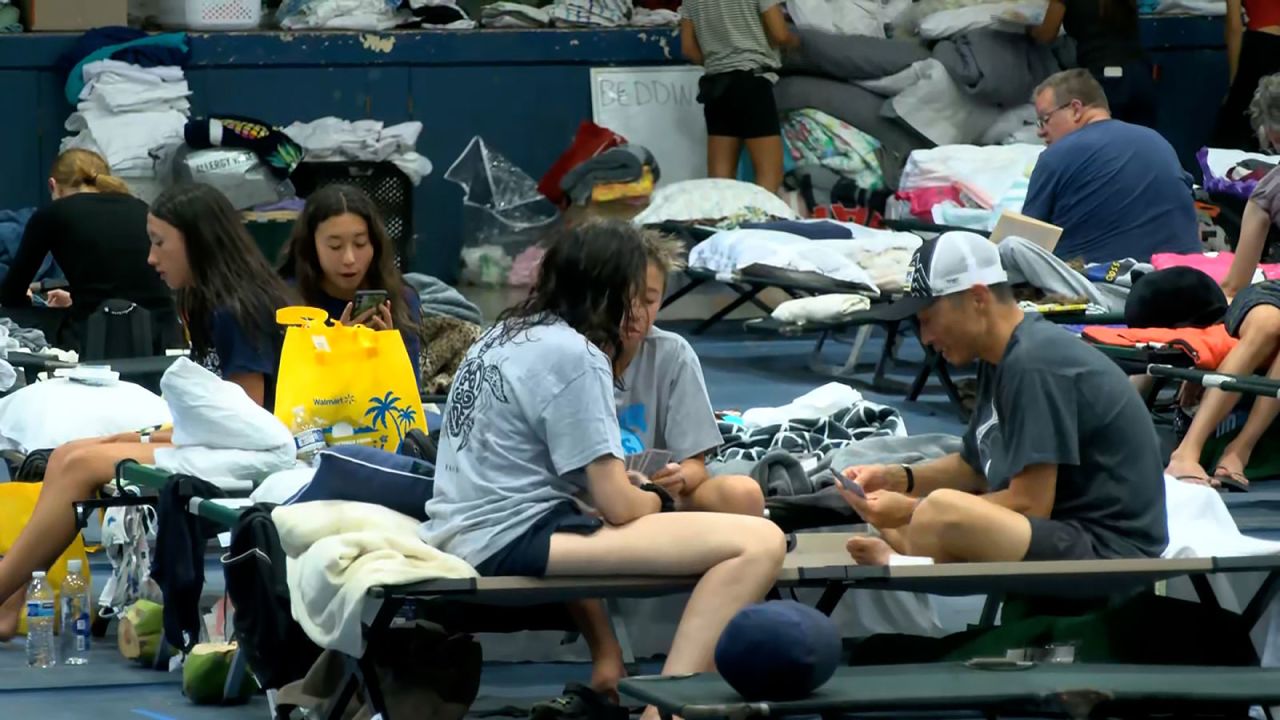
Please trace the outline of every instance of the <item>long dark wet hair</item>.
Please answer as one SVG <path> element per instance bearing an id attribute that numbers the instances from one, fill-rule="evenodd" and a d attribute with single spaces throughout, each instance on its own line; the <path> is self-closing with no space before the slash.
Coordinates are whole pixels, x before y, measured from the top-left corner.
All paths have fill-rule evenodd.
<path id="1" fill-rule="evenodd" d="M 622 328 L 630 325 L 639 298 L 643 294 L 648 265 L 643 231 L 631 224 L 617 221 L 597 220 L 556 231 L 544 244 L 546 250 L 535 282 L 528 296 L 520 303 L 504 311 L 498 318 L 502 326 L 498 342 L 505 342 L 536 326 L 549 324 L 561 319 L 607 355 L 615 366 L 622 348 Z"/>
<path id="2" fill-rule="evenodd" d="M 222 192 L 206 184 L 184 184 L 166 190 L 150 206 L 150 214 L 174 227 L 182 234 L 191 276 L 191 286 L 177 290 L 177 305 L 190 339 L 193 356 L 204 357 L 213 352 L 212 319 L 215 312 L 229 313 L 262 353 L 269 351 L 273 340 L 282 333 L 275 321 L 275 310 L 293 304 L 290 290 L 273 269 L 246 229 L 240 216 Z"/>
<path id="3" fill-rule="evenodd" d="M 363 190 L 349 185 L 337 184 L 320 188 L 308 197 L 303 211 L 295 223 L 291 237 L 282 254 L 280 273 L 284 278 L 294 280 L 299 294 L 304 302 L 314 303 L 324 295 L 321 284 L 324 278 L 318 256 L 316 233 L 323 222 L 348 213 L 360 217 L 366 224 L 373 250 L 373 258 L 362 282 L 362 289 L 385 290 L 391 304 L 393 325 L 400 331 L 412 331 L 416 328 L 409 313 L 402 275 L 397 264 L 396 250 L 375 203 Z"/>

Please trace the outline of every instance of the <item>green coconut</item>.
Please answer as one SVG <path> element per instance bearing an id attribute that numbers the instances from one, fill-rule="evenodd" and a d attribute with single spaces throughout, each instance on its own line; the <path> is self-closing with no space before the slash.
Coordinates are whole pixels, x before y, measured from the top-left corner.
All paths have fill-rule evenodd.
<path id="1" fill-rule="evenodd" d="M 124 657 L 146 666 L 155 666 L 159 655 L 163 653 L 163 606 L 150 600 L 139 600 L 128 608 L 120 620 L 118 635 L 118 648 Z"/>
<path id="2" fill-rule="evenodd" d="M 237 643 L 203 643 L 195 645 L 185 659 L 183 667 L 183 693 L 192 703 L 200 705 L 235 704 L 246 702 L 257 690 L 256 682 L 246 672 L 244 677 L 239 679 L 238 691 L 227 696 L 229 676 L 238 651 Z"/>

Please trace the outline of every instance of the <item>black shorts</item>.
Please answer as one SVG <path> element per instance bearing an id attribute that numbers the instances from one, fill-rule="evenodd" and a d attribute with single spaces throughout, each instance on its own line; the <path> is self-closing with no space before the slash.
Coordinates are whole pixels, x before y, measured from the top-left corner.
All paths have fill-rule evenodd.
<path id="1" fill-rule="evenodd" d="M 477 573 L 484 577 L 513 576 L 544 577 L 546 573 L 549 556 L 549 546 L 551 535 L 561 531 L 585 535 L 593 534 L 604 525 L 601 519 L 582 514 L 574 503 L 564 502 L 556 506 L 540 519 L 522 535 L 476 566 Z"/>
<path id="2" fill-rule="evenodd" d="M 1042 518 L 1028 517 L 1031 528 L 1031 535 L 1024 561 L 1084 560 L 1099 559 L 1099 555 L 1095 550 L 1090 539 L 1080 527 L 1074 524 L 1061 521 Z"/>
<path id="3" fill-rule="evenodd" d="M 1223 321 L 1227 331 L 1232 337 L 1239 338 L 1239 332 L 1248 313 L 1259 305 L 1269 305 L 1280 309 L 1280 280 L 1271 280 L 1254 284 L 1237 294 L 1228 307 Z"/>
<path id="4" fill-rule="evenodd" d="M 773 84 L 767 77 L 750 71 L 732 71 L 703 77 L 700 82 L 700 101 L 704 103 L 704 113 L 708 135 L 744 139 L 750 139 L 779 136 L 781 131 L 777 108 L 773 91 Z"/>

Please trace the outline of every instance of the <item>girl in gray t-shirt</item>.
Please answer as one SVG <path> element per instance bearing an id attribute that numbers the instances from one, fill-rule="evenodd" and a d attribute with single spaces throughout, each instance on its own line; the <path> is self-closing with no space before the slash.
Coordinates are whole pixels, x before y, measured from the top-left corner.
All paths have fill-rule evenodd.
<path id="1" fill-rule="evenodd" d="M 671 675 L 709 671 L 718 635 L 740 608 L 761 600 L 776 579 L 786 548 L 781 530 L 762 517 L 695 513 L 668 514 L 674 505 L 667 491 L 643 478 L 635 484 L 624 469 L 620 434 L 614 411 L 615 375 L 623 328 L 631 325 L 640 304 L 647 265 L 642 232 L 625 223 L 597 222 L 566 230 L 549 242 L 538 278 L 528 298 L 510 310 L 469 351 L 458 372 L 445 409 L 434 489 L 420 534 L 425 542 L 470 562 L 482 575 L 581 576 L 584 598 L 591 590 L 590 576 L 661 575 L 699 577 L 662 671 Z M 593 687 L 611 693 L 623 673 L 621 653 L 599 601 L 575 602 L 574 615 L 593 653 Z M 644 720 L 657 720 L 656 710 L 648 708 Z"/>

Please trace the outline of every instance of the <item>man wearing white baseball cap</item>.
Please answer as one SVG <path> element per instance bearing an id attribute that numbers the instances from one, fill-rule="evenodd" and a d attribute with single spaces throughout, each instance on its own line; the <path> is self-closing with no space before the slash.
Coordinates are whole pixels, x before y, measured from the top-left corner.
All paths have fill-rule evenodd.
<path id="1" fill-rule="evenodd" d="M 1049 560 L 1160 556 L 1167 543 L 1163 469 L 1156 434 L 1149 413 L 1121 370 L 1092 346 L 1036 315 L 1025 315 L 1014 300 L 995 244 L 973 233 L 951 232 L 923 244 L 912 259 L 907 297 L 884 310 L 885 318 L 918 317 L 921 339 L 955 366 L 978 361 L 977 403 L 960 452 L 918 465 L 876 465 L 845 468 L 842 495 L 881 535 L 850 538 L 847 549 L 859 564 L 886 564 L 892 553 L 930 557 L 939 562 Z"/>

